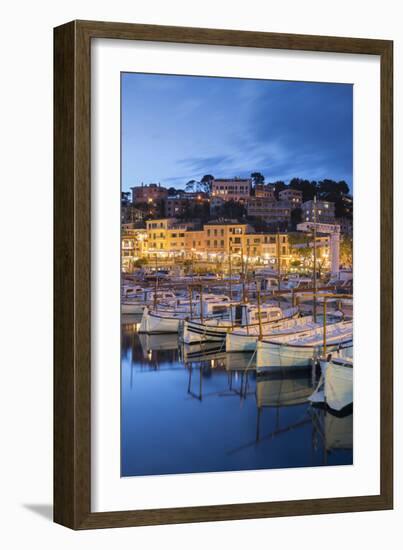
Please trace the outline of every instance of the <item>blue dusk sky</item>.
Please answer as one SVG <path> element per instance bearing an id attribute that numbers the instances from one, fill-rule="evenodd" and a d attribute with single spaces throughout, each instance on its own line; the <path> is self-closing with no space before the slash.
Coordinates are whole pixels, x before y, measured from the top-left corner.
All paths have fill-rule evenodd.
<path id="1" fill-rule="evenodd" d="M 346 181 L 352 191 L 353 147 L 353 87 L 349 84 L 335 84 L 224 78 L 124 73 L 122 77 L 122 188 L 127 191 L 133 186 L 155 182 L 167 187 L 184 188 L 187 181 L 211 174 L 215 177 L 248 177 L 254 170 L 263 173 L 268 183 L 283 179 L 286 183 L 295 176 L 317 181 L 326 178 Z"/>

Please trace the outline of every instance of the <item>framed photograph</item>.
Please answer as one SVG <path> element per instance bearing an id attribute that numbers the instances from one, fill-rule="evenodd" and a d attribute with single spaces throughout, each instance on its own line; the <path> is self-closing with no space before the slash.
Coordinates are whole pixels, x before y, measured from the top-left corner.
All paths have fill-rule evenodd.
<path id="1" fill-rule="evenodd" d="M 81 21 L 74 21 L 54 29 L 54 521 L 74 529 L 84 529 L 389 509 L 393 508 L 393 305 L 392 248 L 393 164 L 393 42 L 380 40 Z"/>

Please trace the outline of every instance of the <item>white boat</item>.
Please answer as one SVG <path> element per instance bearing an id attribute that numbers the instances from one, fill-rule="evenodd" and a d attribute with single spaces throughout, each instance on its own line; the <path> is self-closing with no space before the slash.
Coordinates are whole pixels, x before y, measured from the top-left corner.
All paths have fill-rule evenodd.
<path id="1" fill-rule="evenodd" d="M 139 299 L 143 300 L 144 298 L 144 294 L 146 291 L 143 286 L 137 285 L 132 286 L 134 285 L 127 286 L 129 285 L 124 285 L 122 291 L 122 296 L 124 300 Z"/>
<path id="2" fill-rule="evenodd" d="M 189 302 L 177 306 L 175 309 L 168 308 L 165 310 L 160 308 L 156 310 L 146 307 L 143 312 L 141 323 L 139 329 L 138 333 L 160 334 L 173 333 L 177 333 L 181 332 L 182 325 L 185 319 L 189 318 L 190 315 Z M 231 304 L 228 297 L 212 295 L 207 297 L 202 303 L 198 302 L 193 304 L 192 309 L 198 317 L 202 307 L 204 316 L 211 317 L 221 317 L 228 314 L 228 310 Z"/>
<path id="3" fill-rule="evenodd" d="M 224 317 L 229 314 L 232 303 L 228 296 L 221 294 L 211 294 L 196 295 L 195 306 L 193 309 L 192 314 L 197 318 L 219 317 L 220 318 Z"/>
<path id="4" fill-rule="evenodd" d="M 136 301 L 132 300 L 134 301 L 126 301 L 122 302 L 121 306 L 121 310 L 122 314 L 126 314 L 133 315 L 141 314 L 146 306 L 145 302 L 140 302 Z"/>
<path id="5" fill-rule="evenodd" d="M 168 306 L 170 305 L 172 306 L 176 304 L 177 297 L 174 292 L 170 291 L 158 291 L 144 290 L 142 295 L 139 293 L 137 297 L 133 299 L 129 300 L 123 300 L 121 306 L 121 310 L 122 314 L 141 314 L 146 306 L 151 306 L 154 304 L 156 300 L 165 304 Z"/>
<path id="6" fill-rule="evenodd" d="M 283 335 L 274 339 L 265 339 L 257 341 L 256 352 L 256 363 L 258 369 L 289 368 L 295 368 L 310 367 L 313 361 L 318 359 L 323 353 L 323 344 L 324 328 L 323 326 L 295 334 Z M 344 321 L 332 324 L 326 327 L 326 349 L 329 354 L 339 350 L 347 351 L 353 348 L 353 325 L 351 321 Z"/>
<path id="7" fill-rule="evenodd" d="M 313 282 L 311 278 L 305 277 L 301 277 L 297 275 L 292 275 L 288 278 L 288 282 L 284 282 L 284 288 L 288 290 L 292 290 L 311 289 L 313 285 Z"/>
<path id="8" fill-rule="evenodd" d="M 267 337 L 274 338 L 278 336 L 289 334 L 293 334 L 319 327 L 319 323 L 314 323 L 311 315 L 303 317 L 281 320 L 275 323 L 270 323 L 262 324 L 262 333 L 263 337 Z M 260 334 L 260 329 L 257 324 L 252 326 L 242 327 L 236 328 L 226 334 L 226 350 L 230 352 L 246 352 L 255 350 L 257 340 Z"/>
<path id="9" fill-rule="evenodd" d="M 153 311 L 146 307 L 143 312 L 142 318 L 138 332 L 140 333 L 159 334 L 178 333 L 180 324 L 189 313 L 185 311 L 165 311 L 159 310 Z"/>
<path id="10" fill-rule="evenodd" d="M 247 304 L 234 305 L 230 312 L 230 317 L 225 319 L 208 319 L 203 322 L 199 320 L 193 320 L 185 319 L 183 326 L 183 341 L 188 344 L 199 343 L 202 341 L 216 341 L 224 344 L 227 334 L 232 331 L 235 325 L 242 326 L 258 326 L 259 320 L 259 310 L 258 306 Z M 299 315 L 299 311 L 296 307 L 283 310 L 279 307 L 268 304 L 260 306 L 260 314 L 262 326 L 266 325 L 275 324 L 282 320 L 290 319 Z"/>
<path id="11" fill-rule="evenodd" d="M 340 411 L 353 403 L 353 362 L 351 358 L 335 357 L 328 360 L 321 360 L 320 363 L 322 371 L 322 375 L 317 388 L 310 398 L 310 401 L 314 403 L 326 403 L 331 410 Z"/>

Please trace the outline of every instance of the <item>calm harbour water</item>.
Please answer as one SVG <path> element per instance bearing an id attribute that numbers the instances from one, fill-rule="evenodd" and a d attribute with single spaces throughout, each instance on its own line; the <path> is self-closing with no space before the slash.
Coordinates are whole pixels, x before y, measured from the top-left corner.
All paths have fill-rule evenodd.
<path id="1" fill-rule="evenodd" d="M 313 408 L 307 400 L 317 383 L 310 371 L 256 375 L 250 354 L 226 354 L 217 350 L 217 345 L 205 345 L 202 349 L 192 346 L 192 357 L 179 346 L 177 335 L 140 335 L 136 333 L 136 319 L 122 319 L 121 409 L 121 476 L 152 475 L 317 466 L 352 464 L 352 415 L 337 416 L 322 408 Z"/>

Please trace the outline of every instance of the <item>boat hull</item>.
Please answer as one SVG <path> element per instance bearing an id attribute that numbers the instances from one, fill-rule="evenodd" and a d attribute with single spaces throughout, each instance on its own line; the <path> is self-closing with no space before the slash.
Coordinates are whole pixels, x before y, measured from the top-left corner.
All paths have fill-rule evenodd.
<path id="1" fill-rule="evenodd" d="M 325 401 L 329 408 L 336 411 L 340 411 L 353 403 L 353 368 L 348 366 L 341 365 L 331 362 L 321 362 L 321 367 L 324 374 L 324 395 Z"/>
<path id="2" fill-rule="evenodd" d="M 185 344 L 197 344 L 201 342 L 217 342 L 224 343 L 227 333 L 232 328 L 229 322 L 228 326 L 210 325 L 187 320 L 184 321 L 182 339 Z"/>
<path id="3" fill-rule="evenodd" d="M 300 346 L 284 344 L 272 342 L 258 341 L 256 347 L 256 365 L 258 370 L 273 369 L 280 369 L 284 368 L 291 369 L 307 368 L 312 366 L 313 362 L 321 356 L 323 350 L 322 346 Z M 340 349 L 340 343 L 327 346 L 327 353 L 331 353 Z M 352 348 L 352 340 L 343 343 L 342 348 Z"/>
<path id="4" fill-rule="evenodd" d="M 219 322 L 215 325 L 212 323 L 203 323 L 187 320 L 184 322 L 183 337 L 184 343 L 189 344 L 204 342 L 220 342 L 227 345 L 227 337 L 231 332 L 233 327 L 230 321 L 223 321 Z M 275 327 L 280 325 L 284 321 L 296 318 L 299 313 L 296 308 L 292 308 L 283 319 L 278 319 L 264 324 L 265 328 L 267 326 Z M 255 336 L 253 336 L 251 341 L 248 341 L 248 347 L 244 349 L 236 349 L 235 342 L 233 349 L 229 349 L 226 351 L 254 351 L 257 337 L 257 328 L 254 329 Z"/>
<path id="5" fill-rule="evenodd" d="M 254 334 L 249 336 L 247 335 L 242 335 L 234 333 L 226 333 L 226 350 L 229 352 L 243 352 L 254 351 L 256 347 L 257 338 L 259 338 Z"/>
<path id="6" fill-rule="evenodd" d="M 146 309 L 144 309 L 142 318 L 138 332 L 140 333 L 155 334 L 164 334 L 179 333 L 183 320 L 180 316 L 169 316 L 159 315 L 158 313 L 150 312 L 147 307 Z"/>
<path id="7" fill-rule="evenodd" d="M 123 302 L 121 306 L 121 313 L 124 314 L 133 314 L 133 315 L 142 313 L 146 306 L 147 305 L 143 302 Z"/>

